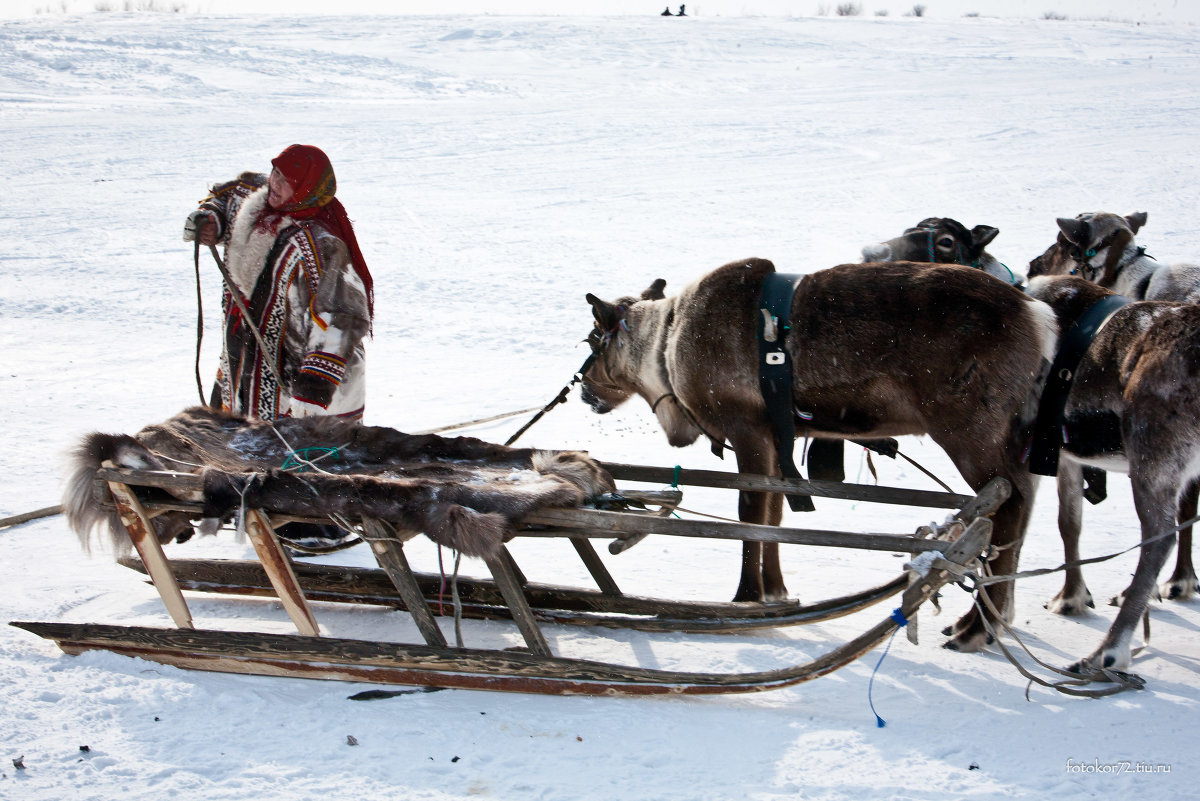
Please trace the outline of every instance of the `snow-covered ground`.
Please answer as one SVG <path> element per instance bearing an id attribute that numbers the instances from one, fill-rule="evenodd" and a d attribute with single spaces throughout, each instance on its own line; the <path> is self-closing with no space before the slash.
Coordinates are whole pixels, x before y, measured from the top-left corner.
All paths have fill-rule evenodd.
<path id="1" fill-rule="evenodd" d="M 934 214 L 1002 230 L 991 251 L 1018 271 L 1055 237 L 1054 218 L 1097 209 L 1151 214 L 1138 240 L 1163 262 L 1200 259 L 1200 205 L 1196 169 L 1200 36 L 1192 3 L 1004 3 L 1027 14 L 964 16 L 1000 3 L 929 4 L 929 14 L 842 18 L 769 2 L 697 2 L 690 18 L 667 20 L 625 2 L 582 9 L 474 1 L 456 16 L 274 15 L 266 2 L 190 4 L 204 13 L 60 13 L 68 4 L 6 3 L 0 29 L 0 353 L 0 393 L 8 422 L 0 517 L 58 502 L 62 456 L 86 431 L 135 431 L 194 402 L 195 276 L 181 221 L 211 183 L 257 167 L 293 141 L 326 148 L 376 281 L 378 317 L 369 350 L 368 422 L 412 431 L 539 405 L 552 398 L 582 360 L 590 317 L 585 292 L 614 298 L 666 277 L 669 291 L 732 259 L 762 255 L 791 273 L 857 260 L 859 248 Z M 1032 689 L 996 651 L 967 656 L 942 650 L 937 630 L 968 608 L 968 596 L 950 587 L 940 619 L 923 612 L 920 646 L 897 638 L 874 681 L 874 703 L 889 725 L 877 729 L 866 692 L 879 652 L 817 682 L 767 694 L 691 699 L 558 698 L 451 691 L 363 703 L 346 700 L 364 686 L 188 672 L 97 652 L 73 658 L 19 629 L 0 628 L 0 799 L 572 799 L 882 799 L 1194 797 L 1200 604 L 1156 604 L 1151 647 L 1134 662 L 1148 689 L 1095 702 Z M 102 553 L 88 558 L 59 516 L 0 531 L 0 619 L 170 625 L 153 591 Z M 720 672 L 768 669 L 808 659 L 874 624 L 883 608 L 821 625 L 732 637 L 548 630 L 556 654 Z M 525 435 L 522 444 L 585 449 L 605 460 L 727 469 L 702 446 L 671 450 L 642 402 L 598 418 L 574 398 Z M 736 584 L 737 544 L 647 541 L 608 563 L 625 591 L 671 597 L 727 600 Z M 1021 584 L 1016 625 L 1042 658 L 1059 665 L 1091 651 L 1114 615 L 1110 606 L 1070 621 L 1041 608 L 1060 580 L 1049 576 Z M 892 555 L 785 548 L 788 587 L 806 601 L 840 594 L 891 578 L 903 560 Z M 827 501 L 793 525 L 907 533 L 941 513 Z M 1126 482 L 1114 475 L 1107 503 L 1086 509 L 1085 556 L 1133 545 L 1138 531 Z M 199 625 L 285 632 L 290 626 L 277 603 L 190 598 Z M 417 641 L 404 613 L 316 606 L 323 631 L 342 636 Z M 532 580 L 586 584 L 569 546 L 518 541 L 513 552 Z M 1044 482 L 1021 566 L 1050 568 L 1061 562 L 1053 484 Z M 216 270 L 203 262 L 206 381 L 216 361 Z M 1135 553 L 1086 571 L 1101 601 L 1126 585 Z M 247 557 L 250 547 L 228 536 L 172 547 L 174 557 Z M 908 439 L 904 451 L 965 492 L 945 457 L 928 440 Z M 467 622 L 466 644 L 500 648 L 518 641 L 510 625 Z M 876 460 L 883 485 L 936 487 L 906 463 Z M 686 507 L 732 516 L 729 493 L 688 491 Z M 469 432 L 501 442 L 524 420 L 515 418 Z M 433 569 L 438 554 L 414 547 L 418 568 Z M 354 565 L 371 561 L 361 547 L 335 558 Z"/>

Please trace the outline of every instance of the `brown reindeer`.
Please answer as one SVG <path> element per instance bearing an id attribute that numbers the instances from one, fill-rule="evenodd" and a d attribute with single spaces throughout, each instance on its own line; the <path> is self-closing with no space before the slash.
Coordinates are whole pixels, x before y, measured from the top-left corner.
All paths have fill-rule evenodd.
<path id="1" fill-rule="evenodd" d="M 1056 220 L 1060 231 L 1056 240 L 1044 253 L 1029 263 L 1029 276 L 1078 275 L 1135 300 L 1194 302 L 1200 300 L 1200 266 L 1188 264 L 1161 265 L 1139 247 L 1133 237 L 1148 220 L 1145 211 L 1123 216 L 1107 212 L 1093 212 Z M 1082 504 L 1079 486 L 1080 464 L 1068 458 L 1059 468 L 1059 523 L 1068 562 L 1079 560 L 1079 542 L 1082 520 Z M 1192 526 L 1180 530 L 1176 564 L 1172 573 L 1158 590 L 1167 599 L 1185 600 L 1200 592 L 1200 587 L 1192 556 Z M 1079 614 L 1095 604 L 1078 567 L 1067 570 L 1063 589 L 1046 606 L 1053 611 L 1064 614 Z M 1176 516 L 1180 522 L 1191 519 L 1197 512 L 1200 484 L 1191 484 L 1181 496 Z M 1128 590 L 1111 599 L 1118 606 Z"/>
<path id="2" fill-rule="evenodd" d="M 1174 543 L 1177 511 L 1186 489 L 1200 479 L 1200 393 L 1196 388 L 1196 376 L 1200 368 L 1200 305 L 1159 301 L 1130 302 L 1111 315 L 1092 340 L 1076 368 L 1062 423 L 1063 439 L 1059 478 L 1062 487 L 1064 469 L 1084 462 L 1128 471 L 1144 543 L 1132 583 L 1125 592 L 1120 611 L 1100 646 L 1075 668 L 1122 668 L 1130 662 L 1132 633 L 1146 609 L 1160 571 Z M 1062 330 L 1068 331 L 1083 314 L 1111 292 L 1081 277 L 1039 277 L 1030 280 L 1028 294 L 1053 306 Z"/>
<path id="3" fill-rule="evenodd" d="M 802 277 L 793 299 L 785 348 L 792 367 L 797 435 L 841 438 L 927 434 L 945 450 L 969 485 L 977 490 L 997 475 L 1012 482 L 1013 494 L 994 516 L 995 572 L 1007 573 L 1015 569 L 1034 494 L 1034 480 L 1020 461 L 1035 388 L 1054 350 L 1057 328 L 1051 309 L 977 270 L 954 266 L 903 263 L 838 266 Z M 610 303 L 588 294 L 598 334 L 592 338 L 598 357 L 583 378 L 585 402 L 603 414 L 637 393 L 649 403 L 672 446 L 687 446 L 703 435 L 717 442 L 729 441 L 741 472 L 779 475 L 776 448 L 759 385 L 756 325 L 761 286 L 774 264 L 760 258 L 723 265 L 668 299 L 661 278 L 639 297 L 626 297 Z M 786 597 L 776 544 L 744 543 L 741 576 L 735 599 L 748 602 Z M 741 493 L 738 516 L 745 522 L 778 525 L 783 514 L 780 495 Z M 948 647 L 968 651 L 980 649 L 987 638 L 982 622 L 973 610 L 951 627 Z M 999 610 L 1011 611 L 1011 584 L 993 584 L 990 594 Z"/>
<path id="4" fill-rule="evenodd" d="M 1134 299 L 1146 299 L 1143 292 L 1150 287 L 1155 299 L 1185 301 L 1200 293 L 1200 269 L 1189 264 L 1158 269 L 1152 281 L 1147 266 L 1157 263 L 1136 248 L 1132 236 L 1147 220 L 1144 212 L 1123 217 L 1102 212 L 1080 215 L 1074 220 L 1060 219 L 1059 240 L 1030 264 L 1029 276 L 1087 274 L 1097 280 L 1106 276 L 1112 288 L 1120 283 Z M 993 240 L 998 230 L 987 225 L 969 229 L 949 218 L 927 218 L 891 241 L 863 247 L 864 260 L 928 260 L 940 263 L 968 263 L 978 267 L 1000 264 L 982 248 Z M 1068 453 L 1060 460 L 1056 480 L 1058 496 L 1058 528 L 1063 541 L 1065 562 L 1072 565 L 1079 560 L 1084 497 L 1097 504 L 1105 497 L 1105 471 L 1095 463 L 1079 462 Z M 1076 616 L 1096 606 L 1078 565 L 1066 569 L 1063 588 L 1044 605 L 1050 612 Z M 1175 570 L 1160 591 L 1171 599 L 1187 599 L 1197 592 L 1197 580 L 1191 554 L 1191 526 L 1180 532 L 1180 546 Z M 1190 487 L 1180 500 L 1179 520 L 1189 519 L 1196 514 L 1199 485 Z M 1091 250 L 1095 268 L 1084 265 L 1084 253 Z M 1110 601 L 1119 606 L 1123 592 Z M 1121 265 L 1134 265 L 1133 270 L 1116 269 Z M 1128 280 L 1137 273 L 1137 281 Z"/>
<path id="5" fill-rule="evenodd" d="M 977 225 L 970 229 L 956 220 L 946 217 L 932 217 L 924 219 L 895 238 L 880 243 L 864 246 L 862 252 L 863 262 L 892 262 L 905 261 L 962 265 L 977 268 L 1008 283 L 1020 286 L 1024 281 L 985 249 L 1000 232 L 997 228 L 986 225 Z"/>

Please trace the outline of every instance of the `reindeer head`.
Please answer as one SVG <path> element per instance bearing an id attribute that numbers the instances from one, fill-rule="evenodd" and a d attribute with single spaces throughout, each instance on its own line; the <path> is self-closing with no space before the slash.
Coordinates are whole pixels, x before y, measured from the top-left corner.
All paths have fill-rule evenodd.
<path id="1" fill-rule="evenodd" d="M 906 261 L 951 264 L 980 267 L 984 267 L 985 263 L 995 259 L 984 251 L 1000 232 L 992 226 L 978 225 L 969 230 L 955 219 L 934 217 L 923 220 L 894 239 L 864 247 L 862 253 L 864 262 L 883 262 Z"/>
<path id="2" fill-rule="evenodd" d="M 1027 274 L 1029 279 L 1044 276 L 1070 275 L 1076 273 L 1077 263 L 1070 257 L 1070 246 L 1064 236 L 1060 233 L 1055 241 L 1041 254 L 1029 262 Z"/>
<path id="3" fill-rule="evenodd" d="M 1060 232 L 1055 242 L 1045 252 L 1030 263 L 1029 275 L 1077 275 L 1109 288 L 1115 283 L 1121 259 L 1126 250 L 1134 242 L 1134 236 L 1147 221 L 1148 215 L 1144 212 L 1137 212 L 1123 217 L 1109 212 L 1091 212 L 1078 215 L 1073 219 L 1058 218 L 1057 222 Z"/>
<path id="4" fill-rule="evenodd" d="M 581 398 L 597 413 L 605 414 L 622 404 L 642 386 L 638 372 L 639 358 L 644 349 L 644 342 L 632 333 L 628 320 L 632 308 L 642 301 L 663 299 L 666 281 L 658 278 L 639 298 L 624 297 L 610 303 L 588 293 L 586 299 L 593 309 L 594 327 L 587 340 L 595 357 L 582 376 Z"/>

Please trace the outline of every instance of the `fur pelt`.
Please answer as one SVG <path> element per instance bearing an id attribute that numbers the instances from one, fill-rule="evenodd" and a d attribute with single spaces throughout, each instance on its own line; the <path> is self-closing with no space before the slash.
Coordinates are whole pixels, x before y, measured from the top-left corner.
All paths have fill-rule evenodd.
<path id="1" fill-rule="evenodd" d="M 194 407 L 134 435 L 93 433 L 85 437 L 75 452 L 63 499 L 67 520 L 87 548 L 94 530 L 107 525 L 114 553 L 128 553 L 129 541 L 117 516 L 100 505 L 92 491 L 96 469 L 108 460 L 121 467 L 196 473 L 202 477 L 203 493 L 196 500 L 204 502 L 205 529 L 211 530 L 243 506 L 286 515 L 309 517 L 343 516 L 352 520 L 369 515 L 406 530 L 422 532 L 434 541 L 470 556 L 490 556 L 514 530 L 514 524 L 536 508 L 575 505 L 614 488 L 609 474 L 583 453 L 509 448 L 467 437 L 445 438 L 433 435 L 409 435 L 391 428 L 362 426 L 333 417 L 286 419 L 269 422 L 246 419 L 206 407 Z M 186 513 L 172 511 L 153 520 L 160 541 L 168 541 L 190 526 Z"/>

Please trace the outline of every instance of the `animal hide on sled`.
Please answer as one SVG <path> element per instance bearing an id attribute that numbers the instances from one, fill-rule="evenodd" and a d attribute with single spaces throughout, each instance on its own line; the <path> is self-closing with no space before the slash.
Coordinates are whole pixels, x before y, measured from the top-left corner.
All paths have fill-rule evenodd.
<path id="1" fill-rule="evenodd" d="M 66 519 L 87 549 L 94 529 L 107 525 L 115 555 L 128 554 L 131 543 L 115 511 L 104 508 L 92 493 L 96 470 L 108 460 L 118 467 L 195 473 L 202 478 L 202 498 L 204 507 L 202 531 L 212 532 L 241 508 L 260 508 L 275 514 L 319 518 L 340 516 L 352 520 L 368 515 L 423 534 L 439 544 L 472 556 L 492 556 L 522 518 L 538 508 L 574 506 L 614 488 L 611 477 L 584 453 L 510 448 L 467 437 L 444 438 L 433 435 L 409 435 L 391 428 L 363 426 L 333 417 L 290 418 L 269 422 L 243 418 L 205 407 L 194 407 L 134 435 L 94 433 L 85 437 L 75 453 L 63 500 Z M 175 511 L 160 515 L 152 520 L 161 543 L 191 531 L 188 513 Z"/>

